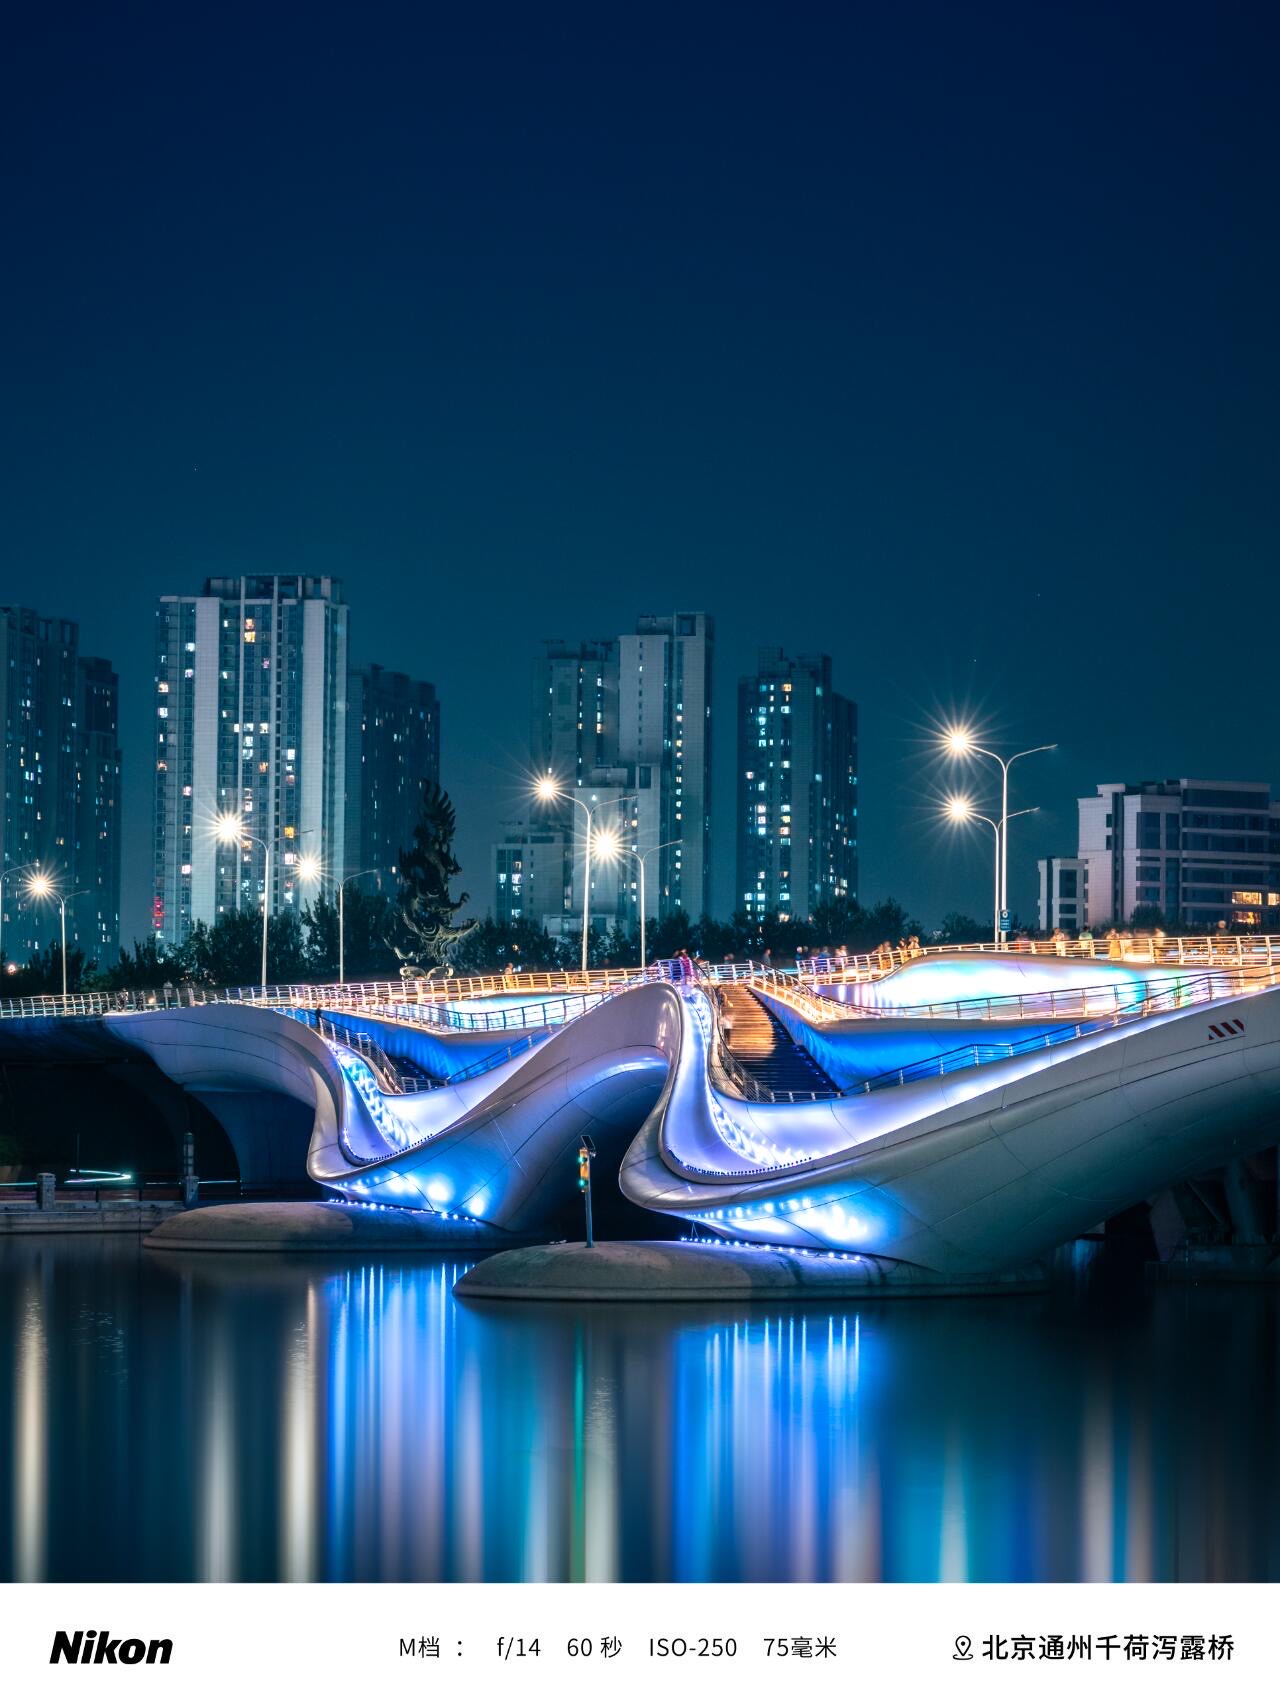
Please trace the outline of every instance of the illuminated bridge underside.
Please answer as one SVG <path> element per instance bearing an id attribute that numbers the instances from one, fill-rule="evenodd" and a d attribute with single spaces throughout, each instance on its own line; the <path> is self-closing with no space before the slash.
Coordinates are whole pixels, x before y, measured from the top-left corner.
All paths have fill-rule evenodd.
<path id="1" fill-rule="evenodd" d="M 979 1273 L 1023 1264 L 1169 1184 L 1275 1141 L 1280 1099 L 1280 989 L 1203 1002 L 992 1063 L 857 1094 L 791 1104 L 744 1101 L 714 1065 L 712 1008 L 704 994 L 651 983 L 624 989 L 493 1066 L 441 1088 L 410 1095 L 383 1094 L 367 1062 L 281 1012 L 232 1004 L 111 1019 L 171 1077 L 191 1089 L 282 1090 L 314 1110 L 308 1169 L 314 1180 L 356 1201 L 432 1210 L 536 1237 L 576 1196 L 574 1152 L 586 1132 L 599 1149 L 597 1175 L 619 1167 L 621 1189 L 632 1202 L 743 1240 L 873 1255 L 950 1273 Z M 913 1041 L 896 1018 L 881 1033 L 888 1060 L 908 1049 L 921 1061 L 948 1033 L 936 1020 L 918 1020 Z M 868 1064 L 865 1023 L 830 1028 L 829 1048 L 857 1047 L 859 1072 Z M 385 1043 L 393 1041 L 394 1021 L 379 1027 Z M 999 1021 L 986 1034 L 1011 1034 Z"/>
<path id="2" fill-rule="evenodd" d="M 664 1086 L 678 1047 L 680 1004 L 670 986 L 654 983 L 613 998 L 526 1048 L 517 1040 L 515 1053 L 481 1074 L 417 1094 L 385 1095 L 359 1053 L 324 1041 L 298 1018 L 267 1008 L 233 1004 L 125 1015 L 107 1021 L 153 1058 L 164 1073 L 190 1091 L 269 1089 L 289 1095 L 313 1110 L 314 1124 L 306 1168 L 314 1180 L 355 1201 L 424 1210 L 488 1223 L 507 1232 L 536 1234 L 576 1196 L 576 1151 L 584 1133 L 592 1137 L 604 1166 L 616 1165 Z M 382 1018 L 364 1026 L 407 1055 L 418 1032 Z M 432 1046 L 455 1047 L 468 1067 L 477 1039 L 444 1035 Z M 490 1053 L 501 1036 L 482 1041 Z"/>

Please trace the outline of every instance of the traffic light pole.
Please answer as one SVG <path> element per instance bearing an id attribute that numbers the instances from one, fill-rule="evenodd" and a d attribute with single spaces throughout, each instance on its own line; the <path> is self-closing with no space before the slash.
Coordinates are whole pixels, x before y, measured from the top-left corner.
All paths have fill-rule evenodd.
<path id="1" fill-rule="evenodd" d="M 594 1247 L 592 1216 L 591 1177 L 591 1161 L 596 1152 L 590 1138 L 584 1134 L 581 1140 L 578 1152 L 578 1169 L 579 1187 L 584 1196 L 586 1235 L 586 1247 L 590 1248 Z"/>

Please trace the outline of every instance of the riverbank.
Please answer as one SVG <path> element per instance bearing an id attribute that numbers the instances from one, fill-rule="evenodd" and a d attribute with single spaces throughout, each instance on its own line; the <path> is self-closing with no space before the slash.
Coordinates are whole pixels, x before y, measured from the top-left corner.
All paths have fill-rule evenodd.
<path id="1" fill-rule="evenodd" d="M 32 1200 L 0 1202 L 0 1236 L 93 1233 L 118 1233 L 145 1234 L 160 1226 L 163 1222 L 182 1213 L 181 1203 L 175 1202 L 132 1199 L 59 1203 L 41 1210 Z"/>

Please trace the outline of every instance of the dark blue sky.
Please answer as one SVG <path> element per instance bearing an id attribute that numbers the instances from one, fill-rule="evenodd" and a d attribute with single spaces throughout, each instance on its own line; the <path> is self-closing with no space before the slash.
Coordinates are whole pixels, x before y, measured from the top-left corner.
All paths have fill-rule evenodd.
<path id="1" fill-rule="evenodd" d="M 445 781 L 459 803 L 467 878 L 483 911 L 490 829 L 513 805 L 525 750 L 528 661 L 539 638 L 615 634 L 642 609 L 707 608 L 717 616 L 719 899 L 732 903 L 733 684 L 761 642 L 832 652 L 838 686 L 862 704 L 863 896 L 894 892 L 927 919 L 987 905 L 988 848 L 936 826 L 945 773 L 929 759 L 930 721 L 962 707 L 1011 747 L 1058 739 L 1061 753 L 1026 765 L 1017 802 L 1046 808 L 1012 843 L 1014 902 L 1031 906 L 1036 855 L 1073 846 L 1075 794 L 1100 780 L 1186 773 L 1280 779 L 1272 657 L 1278 592 L 1277 12 L 1264 6 L 838 7 L 834 8 L 397 8 L 28 8 L 10 21 L 0 80 L 4 215 L 0 598 L 79 618 L 85 648 L 110 654 L 124 678 L 127 934 L 143 930 L 148 892 L 153 597 L 225 571 L 334 573 L 347 581 L 355 655 L 433 678 L 445 704 Z"/>

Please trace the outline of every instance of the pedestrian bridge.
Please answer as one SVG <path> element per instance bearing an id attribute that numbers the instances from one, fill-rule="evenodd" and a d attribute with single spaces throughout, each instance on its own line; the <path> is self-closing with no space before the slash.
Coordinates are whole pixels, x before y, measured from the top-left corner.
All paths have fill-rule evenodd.
<path id="1" fill-rule="evenodd" d="M 461 1219 L 536 1239 L 576 1200 L 576 1149 L 586 1134 L 632 1204 L 729 1239 L 899 1260 L 947 1274 L 1021 1265 L 1168 1185 L 1274 1143 L 1280 1100 L 1280 957 L 1273 938 L 1151 945 L 1130 957 L 961 950 L 810 965 L 783 975 L 758 966 L 711 968 L 694 983 L 675 982 L 660 969 L 595 976 L 221 992 L 167 992 L 95 1013 L 189 1091 L 272 1089 L 312 1110 L 308 1173 L 328 1190 L 359 1203 L 417 1208 L 447 1224 Z"/>

